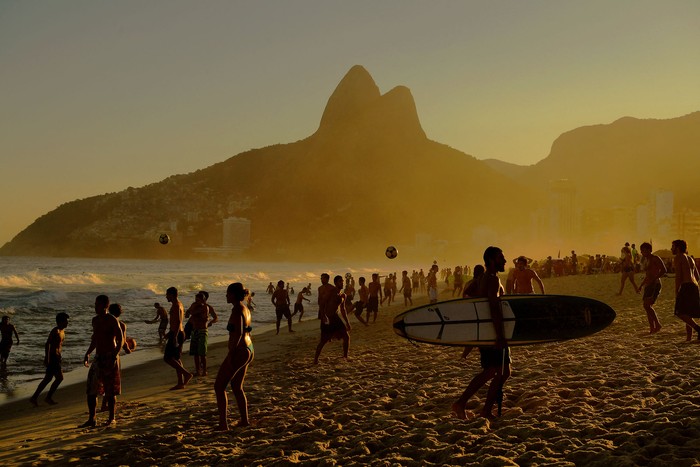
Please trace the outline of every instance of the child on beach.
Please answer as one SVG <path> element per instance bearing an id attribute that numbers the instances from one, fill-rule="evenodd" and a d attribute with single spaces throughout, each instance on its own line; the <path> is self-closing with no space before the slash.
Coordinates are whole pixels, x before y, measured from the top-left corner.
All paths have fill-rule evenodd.
<path id="1" fill-rule="evenodd" d="M 40 382 L 30 401 L 34 406 L 38 406 L 38 396 L 53 378 L 54 380 L 45 399 L 48 404 L 55 405 L 57 402 L 53 400 L 53 395 L 64 378 L 61 367 L 61 355 L 62 347 L 65 337 L 64 331 L 68 324 L 69 315 L 63 312 L 56 314 L 56 322 L 57 326 L 52 329 L 45 345 L 45 353 L 44 364 L 46 368 L 45 378 Z"/>

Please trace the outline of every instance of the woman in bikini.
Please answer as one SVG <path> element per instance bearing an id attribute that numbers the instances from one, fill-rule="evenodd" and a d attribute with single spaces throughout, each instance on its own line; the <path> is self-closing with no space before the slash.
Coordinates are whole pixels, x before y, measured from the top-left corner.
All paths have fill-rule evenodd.
<path id="1" fill-rule="evenodd" d="M 214 386 L 219 414 L 219 423 L 218 430 L 224 431 L 228 430 L 227 416 L 228 400 L 225 387 L 230 384 L 240 412 L 241 419 L 237 426 L 249 426 L 247 401 L 243 388 L 243 384 L 248 366 L 253 359 L 254 353 L 253 344 L 250 334 L 252 330 L 251 323 L 251 314 L 248 308 L 243 303 L 248 293 L 241 283 L 234 283 L 229 285 L 226 293 L 227 303 L 234 305 L 226 328 L 229 332 L 228 353 L 218 372 Z"/>

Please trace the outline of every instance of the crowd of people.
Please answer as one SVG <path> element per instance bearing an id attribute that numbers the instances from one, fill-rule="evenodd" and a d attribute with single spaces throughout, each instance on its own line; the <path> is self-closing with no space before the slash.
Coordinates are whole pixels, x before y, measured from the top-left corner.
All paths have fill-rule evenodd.
<path id="1" fill-rule="evenodd" d="M 479 415 L 493 418 L 493 406 L 510 374 L 511 357 L 504 331 L 500 297 L 506 294 L 533 294 L 536 288 L 544 295 L 545 289 L 538 263 L 522 255 L 514 259 L 504 286 L 498 277 L 508 263 L 500 247 L 488 247 L 483 255 L 484 265 L 460 266 L 440 270 L 436 262 L 424 274 L 423 269 L 391 274 L 383 277 L 373 272 L 370 282 L 360 276 L 357 285 L 352 274 L 336 275 L 331 283 L 328 273 L 321 274 L 317 295 L 320 336 L 313 360 L 316 365 L 325 345 L 334 340 L 342 341 L 342 357 L 348 359 L 350 346 L 351 316 L 364 326 L 376 323 L 379 307 L 396 301 L 396 295 L 403 295 L 405 307 L 413 306 L 413 293 L 425 293 L 431 304 L 438 301 L 438 282 L 445 281 L 444 295 L 451 297 L 480 297 L 488 300 L 496 334 L 495 345 L 479 347 L 482 370 L 472 380 L 452 408 L 459 418 L 466 418 L 465 404 L 479 389 L 490 381 L 484 408 Z M 661 279 L 671 267 L 675 274 L 675 315 L 686 324 L 688 341 L 695 330 L 700 340 L 700 327 L 694 318 L 700 318 L 699 272 L 695 260 L 688 254 L 686 241 L 676 239 L 670 248 L 674 258 L 670 267 L 662 258 L 653 253 L 650 243 L 641 244 L 637 259 L 635 246 L 627 244 L 621 249 L 618 271 L 621 275 L 619 294 L 623 293 L 626 282 L 630 282 L 637 293 L 643 293 L 643 305 L 652 335 L 662 329 L 654 305 L 661 291 Z M 164 297 L 170 304 L 169 310 L 155 302 L 156 316 L 147 323 L 159 323 L 159 337 L 165 342 L 163 360 L 176 371 L 176 383 L 170 390 L 184 389 L 194 376 L 207 376 L 208 328 L 218 321 L 217 312 L 207 302 L 210 295 L 205 291 L 198 292 L 192 305 L 186 310 L 179 298 L 177 288 L 169 287 Z M 120 352 L 130 353 L 136 349 L 136 340 L 127 336 L 127 326 L 120 320 L 121 306 L 111 303 L 106 295 L 98 295 L 95 300 L 91 339 L 83 363 L 89 367 L 87 386 L 88 420 L 79 427 L 87 428 L 96 426 L 97 399 L 103 396 L 103 409 L 108 412 L 107 425 L 116 423 L 116 398 L 121 394 Z M 226 291 L 226 298 L 232 309 L 227 324 L 229 335 L 227 355 L 221 364 L 214 384 L 219 418 L 219 430 L 227 430 L 228 397 L 225 390 L 230 385 L 240 413 L 239 426 L 249 425 L 247 401 L 243 386 L 247 370 L 255 354 L 251 335 L 252 327 L 253 294 L 240 283 L 231 283 Z M 55 326 L 50 332 L 45 346 L 44 361 L 47 372 L 29 401 L 36 407 L 39 395 L 53 381 L 45 400 L 55 405 L 54 395 L 63 378 L 61 367 L 61 351 L 69 318 L 66 313 L 57 313 Z M 294 289 L 281 280 L 267 290 L 276 311 L 276 329 L 278 335 L 282 319 L 286 318 L 289 332 L 293 332 L 291 319 L 298 314 L 300 322 L 304 312 L 304 301 L 310 302 L 311 283 L 297 294 L 293 313 L 290 308 Z M 13 338 L 19 343 L 19 333 L 5 315 L 0 326 L 0 357 L 6 365 Z M 595 268 L 579 269 L 578 258 L 574 251 L 563 263 L 572 274 L 605 272 Z M 182 351 L 185 340 L 190 339 L 190 353 L 194 358 L 194 373 L 189 371 L 182 362 Z M 638 287 L 634 280 L 638 263 L 645 276 Z M 548 264 L 545 260 L 544 277 L 550 270 Z M 467 348 L 462 355 L 466 357 L 471 349 Z"/>

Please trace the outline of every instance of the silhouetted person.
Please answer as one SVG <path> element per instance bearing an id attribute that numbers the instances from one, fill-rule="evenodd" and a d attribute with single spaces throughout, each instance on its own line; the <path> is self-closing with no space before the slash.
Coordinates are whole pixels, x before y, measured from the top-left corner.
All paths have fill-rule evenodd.
<path id="1" fill-rule="evenodd" d="M 335 276 L 334 283 L 336 289 L 336 293 L 329 297 L 324 307 L 324 313 L 321 318 L 321 338 L 316 350 L 314 358 L 314 364 L 317 364 L 322 350 L 326 343 L 334 339 L 342 339 L 343 343 L 343 358 L 347 360 L 348 356 L 350 338 L 349 331 L 352 329 L 348 319 L 345 307 L 345 295 L 343 291 L 343 280 L 342 276 Z"/>
<path id="2" fill-rule="evenodd" d="M 508 293 L 519 294 L 534 294 L 534 290 L 532 282 L 535 281 L 538 285 L 542 294 L 546 293 L 545 292 L 544 284 L 534 269 L 527 268 L 529 261 L 525 256 L 519 256 L 515 261 L 515 268 L 513 272 L 512 285 L 512 290 L 508 290 Z"/>
<path id="3" fill-rule="evenodd" d="M 694 322 L 693 318 L 700 318 L 700 293 L 698 287 L 698 282 L 700 275 L 693 259 L 687 255 L 687 243 L 683 240 L 673 240 L 671 249 L 674 256 L 675 282 L 676 301 L 675 302 L 674 314 L 680 319 L 686 323 L 686 328 L 687 340 L 691 340 L 692 336 L 692 330 L 698 331 L 698 339 L 700 339 L 700 326 Z"/>
<path id="4" fill-rule="evenodd" d="M 183 389 L 194 375 L 185 369 L 181 360 L 182 348 L 185 338 L 185 332 L 183 327 L 184 313 L 184 307 L 178 297 L 178 291 L 175 287 L 171 287 L 166 290 L 166 299 L 172 304 L 169 313 L 169 323 L 170 327 L 164 351 L 164 361 L 176 370 L 177 384 L 169 389 L 174 390 Z"/>
<path id="5" fill-rule="evenodd" d="M 10 323 L 10 316 L 3 316 L 0 325 L 0 364 L 3 368 L 6 365 L 13 342 L 12 339 L 13 335 L 15 336 L 17 345 L 20 341 L 17 331 L 14 325 Z"/>
<path id="6" fill-rule="evenodd" d="M 640 245 L 641 254 L 645 260 L 645 276 L 640 285 L 639 289 L 643 290 L 643 306 L 646 312 L 650 328 L 650 333 L 653 334 L 659 331 L 662 327 L 660 323 L 657 315 L 653 307 L 660 293 L 662 286 L 660 279 L 667 273 L 666 268 L 660 257 L 652 254 L 652 244 L 645 242 Z"/>
<path id="7" fill-rule="evenodd" d="M 622 294 L 625 284 L 626 280 L 629 280 L 633 286 L 636 293 L 639 293 L 639 290 L 634 280 L 634 273 L 635 271 L 633 259 L 632 252 L 629 246 L 629 243 L 625 243 L 625 246 L 621 250 L 621 254 L 620 258 L 621 262 L 621 281 L 620 288 L 618 295 Z"/>
<path id="8" fill-rule="evenodd" d="M 62 347 L 65 337 L 64 331 L 68 325 L 69 314 L 63 312 L 56 314 L 56 327 L 53 328 L 49 335 L 45 345 L 45 352 L 44 365 L 46 368 L 45 376 L 30 399 L 30 401 L 34 406 L 38 406 L 38 397 L 46 386 L 54 379 L 45 399 L 48 404 L 55 405 L 56 403 L 53 398 L 54 394 L 64 378 L 61 366 L 62 356 Z"/>

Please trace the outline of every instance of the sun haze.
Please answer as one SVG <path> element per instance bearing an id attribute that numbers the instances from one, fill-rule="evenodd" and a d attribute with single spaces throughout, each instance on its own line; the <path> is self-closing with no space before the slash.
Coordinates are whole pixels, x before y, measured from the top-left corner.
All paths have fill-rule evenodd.
<path id="1" fill-rule="evenodd" d="M 0 161 L 4 180 L 0 187 L 0 244 L 7 241 L 41 215 L 68 201 L 155 182 L 171 175 L 197 170 L 249 149 L 298 140 L 314 132 L 326 100 L 348 67 L 360 63 L 370 69 L 383 93 L 399 82 L 411 89 L 426 136 L 481 159 L 492 158 L 527 166 L 546 158 L 556 137 L 577 127 L 614 121 L 621 117 L 672 118 L 700 110 L 700 30 L 700 3 L 694 1 L 488 2 L 417 1 L 349 2 L 302 1 L 236 2 L 133 1 L 97 2 L 68 0 L 61 2 L 4 2 L 0 4 Z"/>

